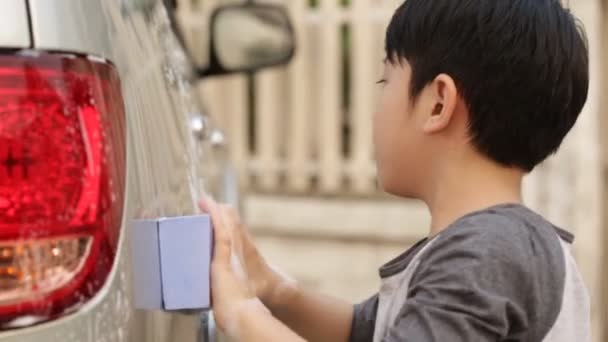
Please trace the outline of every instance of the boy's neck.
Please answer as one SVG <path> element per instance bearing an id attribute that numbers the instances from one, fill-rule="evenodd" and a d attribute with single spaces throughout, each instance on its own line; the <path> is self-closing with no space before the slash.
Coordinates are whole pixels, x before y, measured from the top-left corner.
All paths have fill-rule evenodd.
<path id="1" fill-rule="evenodd" d="M 434 236 L 446 228 L 452 223 L 466 214 L 501 204 L 510 203 L 522 203 L 522 181 L 525 173 L 518 169 L 503 167 L 487 160 L 478 161 L 467 163 L 453 164 L 443 172 L 438 173 L 428 196 L 424 199 L 430 210 L 432 218 L 429 236 Z"/>

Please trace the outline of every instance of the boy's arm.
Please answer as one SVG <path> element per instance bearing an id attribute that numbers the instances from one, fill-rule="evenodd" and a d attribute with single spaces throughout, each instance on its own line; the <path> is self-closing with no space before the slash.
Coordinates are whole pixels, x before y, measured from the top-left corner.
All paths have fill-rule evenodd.
<path id="1" fill-rule="evenodd" d="M 279 320 L 310 342 L 348 342 L 353 318 L 353 305 L 347 302 L 300 288 L 295 283 L 291 282 L 278 287 L 274 295 L 264 303 Z"/>
<path id="2" fill-rule="evenodd" d="M 345 302 L 292 287 L 285 292 L 280 304 L 275 302 L 272 314 L 256 299 L 250 299 L 240 306 L 239 310 L 233 314 L 233 321 L 225 326 L 223 330 L 236 341 L 247 342 L 348 342 L 353 312 L 353 306 Z"/>
<path id="3" fill-rule="evenodd" d="M 313 295 L 309 298 L 302 297 L 304 306 L 297 304 L 286 310 L 294 312 L 281 312 L 282 318 L 275 318 L 259 303 L 252 302 L 240 311 L 238 326 L 229 334 L 241 342 L 269 342 L 274 341 L 278 342 L 331 341 L 347 341 L 348 337 L 346 330 L 350 330 L 350 322 L 344 326 L 344 314 L 348 315 L 348 305 L 331 300 L 327 301 L 323 298 Z M 339 304 L 337 308 L 331 305 Z M 329 310 L 323 313 L 323 308 Z M 278 319 L 283 320 L 282 324 Z M 315 306 L 312 304 L 320 304 Z"/>
<path id="4" fill-rule="evenodd" d="M 251 299 L 240 304 L 239 310 L 235 310 L 233 319 L 234 320 L 224 327 L 224 332 L 228 334 L 233 340 L 241 342 L 271 342 L 275 341 L 288 342 L 305 342 L 306 340 L 299 336 L 293 331 L 270 314 L 267 308 L 262 305 L 257 299 Z"/>
<path id="5" fill-rule="evenodd" d="M 347 342 L 350 334 L 353 314 L 353 305 L 300 289 L 295 282 L 273 270 L 267 265 L 255 247 L 251 238 L 242 227 L 235 209 L 217 204 L 211 200 L 206 200 L 201 205 L 201 209 L 210 214 L 213 222 L 215 239 L 214 257 L 211 267 L 212 295 L 215 317 L 220 329 L 239 342 L 255 341 L 282 342 L 292 342 L 301 341 L 303 337 L 310 342 Z M 256 296 L 271 310 L 274 317 L 259 303 Z M 251 305 L 245 303 L 258 303 Z"/>

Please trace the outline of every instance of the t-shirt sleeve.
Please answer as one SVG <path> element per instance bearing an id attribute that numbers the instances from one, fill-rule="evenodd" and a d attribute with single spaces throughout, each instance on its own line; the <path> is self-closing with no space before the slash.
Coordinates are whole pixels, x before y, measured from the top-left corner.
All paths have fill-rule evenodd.
<path id="1" fill-rule="evenodd" d="M 354 306 L 354 313 L 349 342 L 371 342 L 373 339 L 378 303 L 378 296 L 377 294 L 363 302 Z"/>
<path id="2" fill-rule="evenodd" d="M 524 331 L 529 322 L 526 304 L 530 288 L 530 272 L 525 259 L 529 257 L 527 249 L 521 246 L 522 241 L 514 241 L 515 237 L 507 232 L 486 227 L 459 227 L 457 231 L 441 236 L 425 251 L 410 283 L 407 299 L 396 320 L 388 330 L 383 342 L 419 342 L 500 341 L 509 334 L 519 330 Z"/>

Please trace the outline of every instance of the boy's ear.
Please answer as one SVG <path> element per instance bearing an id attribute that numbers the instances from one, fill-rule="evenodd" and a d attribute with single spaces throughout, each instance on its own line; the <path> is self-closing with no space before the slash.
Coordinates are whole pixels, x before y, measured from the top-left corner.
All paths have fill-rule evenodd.
<path id="1" fill-rule="evenodd" d="M 450 123 L 455 111 L 458 98 L 458 92 L 454 81 L 448 74 L 439 74 L 432 82 L 429 87 L 432 102 L 429 115 L 427 117 L 423 127 L 423 131 L 428 134 L 431 134 L 439 132 L 445 129 Z"/>

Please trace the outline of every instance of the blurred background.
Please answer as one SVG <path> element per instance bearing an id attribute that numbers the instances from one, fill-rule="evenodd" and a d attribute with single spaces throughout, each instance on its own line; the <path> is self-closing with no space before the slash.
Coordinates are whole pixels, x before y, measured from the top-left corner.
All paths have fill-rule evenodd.
<path id="1" fill-rule="evenodd" d="M 199 87 L 205 103 L 226 132 L 230 143 L 230 151 L 240 183 L 243 214 L 267 259 L 306 286 L 356 302 L 376 292 L 379 284 L 377 268 L 425 235 L 429 220 L 426 208 L 420 203 L 395 199 L 382 193 L 376 185 L 371 140 L 371 117 L 378 88 L 374 83 L 380 79 L 385 29 L 394 10 L 402 1 L 387 0 L 276 0 L 289 8 L 297 40 L 296 55 L 290 65 L 251 75 L 227 76 L 204 81 Z M 607 255 L 605 246 L 608 241 L 605 210 L 608 182 L 606 144 L 604 130 L 608 126 L 604 115 L 600 115 L 607 106 L 604 81 L 608 75 L 606 43 L 607 38 L 608 2 L 601 0 L 575 0 L 568 4 L 587 29 L 591 55 L 591 89 L 588 102 L 575 128 L 558 154 L 543 164 L 526 180 L 525 195 L 527 204 L 576 236 L 574 251 L 592 296 L 594 329 L 597 341 L 604 341 L 601 334 L 606 324 L 608 295 L 604 290 L 608 284 L 608 276 L 603 261 Z M 208 43 L 196 40 L 207 35 L 196 33 L 206 30 L 208 15 L 221 0 L 178 0 L 178 16 L 190 50 L 203 51 Z M 245 25 L 234 25 L 233 30 L 245 38 L 253 32 Z M 196 58 L 203 62 L 210 57 L 199 52 Z"/>

